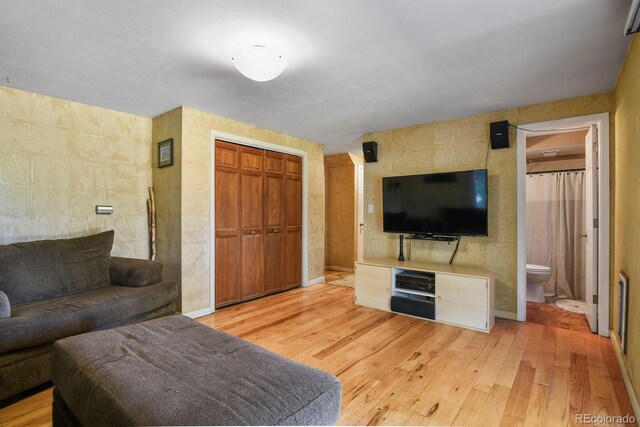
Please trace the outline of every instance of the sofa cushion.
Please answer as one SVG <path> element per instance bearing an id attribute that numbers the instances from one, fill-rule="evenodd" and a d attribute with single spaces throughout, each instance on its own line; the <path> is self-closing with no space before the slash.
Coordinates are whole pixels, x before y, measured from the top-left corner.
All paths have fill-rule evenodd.
<path id="1" fill-rule="evenodd" d="M 113 285 L 134 287 L 147 286 L 154 283 L 162 281 L 162 264 L 158 262 L 148 260 L 117 257 L 111 257 L 110 277 Z"/>
<path id="2" fill-rule="evenodd" d="M 341 387 L 337 377 L 282 357 L 241 339 L 213 329 L 184 316 L 169 316 L 119 328 L 66 338 L 55 343 L 52 367 L 52 378 L 56 388 L 72 412 L 82 424 L 94 426 L 136 425 L 319 425 L 336 423 L 340 413 Z"/>
<path id="3" fill-rule="evenodd" d="M 137 288 L 114 286 L 107 286 L 75 294 L 13 306 L 12 318 L 0 319 L 0 353 L 53 342 L 58 339 L 94 330 L 107 328 L 134 322 L 148 318 L 144 315 L 164 307 L 169 307 L 164 314 L 175 312 L 174 307 L 177 290 L 174 282 L 160 282 L 150 286 Z"/>
<path id="4" fill-rule="evenodd" d="M 109 285 L 110 254 L 113 244 L 114 232 L 112 230 L 98 234 L 79 238 L 55 240 L 47 240 L 0 245 L 0 288 L 7 296 L 13 305 L 65 295 Z"/>

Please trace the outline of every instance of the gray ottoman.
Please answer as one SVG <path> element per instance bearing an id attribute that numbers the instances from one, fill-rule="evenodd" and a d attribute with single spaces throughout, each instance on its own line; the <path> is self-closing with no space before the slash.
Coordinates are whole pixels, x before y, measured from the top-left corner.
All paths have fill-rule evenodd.
<path id="1" fill-rule="evenodd" d="M 333 424 L 340 418 L 341 386 L 337 377 L 287 359 L 233 336 L 214 330 L 184 316 L 174 315 L 109 330 L 84 334 L 59 340 L 54 345 L 52 375 L 55 386 L 53 409 L 54 426 L 82 425 L 89 426 L 163 425 L 320 425 Z"/>

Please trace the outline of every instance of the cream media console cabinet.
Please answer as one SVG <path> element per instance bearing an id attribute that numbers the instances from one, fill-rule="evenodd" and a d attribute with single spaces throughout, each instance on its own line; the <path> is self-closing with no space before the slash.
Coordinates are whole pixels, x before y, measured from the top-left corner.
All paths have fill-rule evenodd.
<path id="1" fill-rule="evenodd" d="M 495 324 L 495 276 L 492 272 L 478 268 L 466 266 L 406 261 L 402 262 L 390 259 L 364 259 L 356 263 L 355 280 L 355 304 L 392 312 L 392 296 L 396 301 L 416 302 L 416 306 L 425 306 L 430 314 L 410 313 L 432 320 L 488 333 Z M 417 290 L 406 286 L 397 286 L 396 278 L 398 274 L 412 276 L 429 278 L 431 286 L 427 289 Z"/>

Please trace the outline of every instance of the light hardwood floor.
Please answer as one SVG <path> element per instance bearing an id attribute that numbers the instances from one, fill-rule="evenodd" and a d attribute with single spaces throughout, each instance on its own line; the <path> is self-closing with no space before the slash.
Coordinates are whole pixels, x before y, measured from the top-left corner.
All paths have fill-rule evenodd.
<path id="1" fill-rule="evenodd" d="M 539 303 L 527 301 L 527 321 L 530 322 L 572 330 L 580 332 L 585 332 L 590 333 L 591 330 L 584 314 L 577 314 L 566 311 L 559 308 L 550 303 Z"/>
<path id="2" fill-rule="evenodd" d="M 331 270 L 325 270 L 324 275 L 326 283 L 337 280 L 349 278 L 354 278 L 354 273 L 346 272 Z"/>
<path id="3" fill-rule="evenodd" d="M 485 425 L 574 425 L 575 415 L 580 413 L 618 415 L 633 414 L 610 340 L 588 333 L 532 323 L 522 323 L 499 319 L 490 335 L 353 305 L 354 290 L 350 288 L 320 284 L 308 288 L 298 289 L 224 309 L 200 319 L 202 323 L 236 335 L 285 356 L 338 375 L 343 387 L 342 415 L 338 424 Z M 50 424 L 51 391 L 47 390 L 0 411 L 0 426 Z"/>

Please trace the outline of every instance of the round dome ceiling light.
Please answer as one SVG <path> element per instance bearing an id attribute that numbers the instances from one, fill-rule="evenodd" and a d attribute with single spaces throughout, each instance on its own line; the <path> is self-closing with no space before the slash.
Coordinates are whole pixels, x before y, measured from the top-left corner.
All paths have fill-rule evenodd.
<path id="1" fill-rule="evenodd" d="M 256 45 L 244 48 L 239 50 L 233 55 L 232 60 L 238 71 L 246 77 L 255 81 L 269 81 L 275 79 L 283 72 L 287 65 L 287 61 L 283 56 L 274 50 L 261 45 Z"/>

